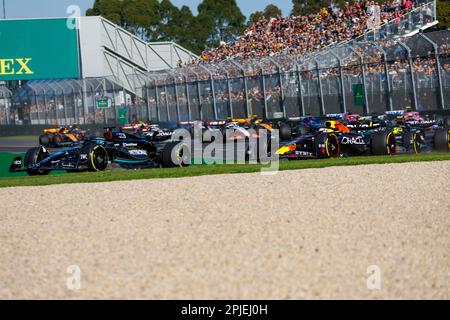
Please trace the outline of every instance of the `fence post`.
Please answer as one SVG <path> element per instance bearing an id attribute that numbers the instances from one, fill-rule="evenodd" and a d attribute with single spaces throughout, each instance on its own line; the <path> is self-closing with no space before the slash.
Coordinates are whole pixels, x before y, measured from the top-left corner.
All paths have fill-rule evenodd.
<path id="1" fill-rule="evenodd" d="M 103 78 L 103 80 L 101 84 L 102 88 L 102 98 L 105 98 L 106 96 L 106 78 Z M 104 123 L 107 124 L 108 124 L 108 119 L 107 115 L 108 109 L 103 109 L 104 119 Z"/>
<path id="2" fill-rule="evenodd" d="M 160 122 L 161 118 L 160 113 L 160 102 L 158 88 L 156 79 L 154 80 L 155 86 L 155 91 L 156 109 L 156 114 L 157 122 Z"/>
<path id="3" fill-rule="evenodd" d="M 184 74 L 183 73 L 185 80 L 185 87 L 187 100 L 188 116 L 188 120 L 191 121 L 192 119 L 192 115 L 190 101 L 189 89 L 188 82 L 188 77 Z"/>
<path id="4" fill-rule="evenodd" d="M 111 84 L 112 90 L 111 88 L 112 94 L 112 99 L 111 97 L 112 104 L 114 107 L 114 117 L 115 123 L 119 123 L 118 110 L 115 98 L 115 91 L 114 82 L 111 82 Z"/>
<path id="5" fill-rule="evenodd" d="M 34 98 L 36 106 L 37 112 L 37 117 L 39 126 L 41 124 L 40 121 L 40 114 L 39 110 L 40 111 L 38 103 L 37 95 L 35 94 L 34 93 Z M 7 120 L 7 124 L 9 124 L 9 120 Z"/>
<path id="6" fill-rule="evenodd" d="M 342 111 L 343 113 L 347 113 L 347 105 L 345 91 L 345 86 L 343 70 L 342 65 L 342 61 L 338 54 L 337 54 L 331 50 L 330 49 L 330 53 L 337 59 L 338 63 L 340 78 L 341 89 L 342 101 Z"/>
<path id="7" fill-rule="evenodd" d="M 82 81 L 82 104 L 84 120 L 84 123 L 87 124 L 89 115 L 89 112 L 87 100 L 87 89 L 86 80 L 84 79 L 80 81 Z M 95 120 L 94 121 L 95 123 Z"/>
<path id="8" fill-rule="evenodd" d="M 199 110 L 200 118 L 195 120 L 199 120 L 203 121 L 203 117 L 202 102 L 201 95 L 200 82 L 200 78 L 198 74 L 191 68 L 188 69 L 196 76 L 197 89 L 198 101 Z M 192 120 L 191 118 L 190 120 Z"/>
<path id="9" fill-rule="evenodd" d="M 284 117 L 285 118 L 287 118 L 288 117 L 286 109 L 285 100 L 285 94 L 283 84 L 284 84 L 282 75 L 284 75 L 283 69 L 280 64 L 275 61 L 272 57 L 269 57 L 269 60 L 276 65 L 276 66 L 278 70 L 279 79 L 281 98 L 281 106 L 283 111 Z"/>
<path id="10" fill-rule="evenodd" d="M 318 77 L 318 81 L 320 100 L 320 105 L 321 115 L 325 115 L 326 113 L 324 102 L 323 91 L 322 87 L 322 83 L 321 79 L 320 74 L 319 64 L 316 58 L 313 58 L 314 63 L 315 61 L 317 75 Z"/>
<path id="11" fill-rule="evenodd" d="M 233 119 L 233 108 L 232 103 L 231 86 L 231 81 L 229 76 L 229 72 L 223 67 L 219 64 L 216 65 L 223 70 L 225 72 L 227 81 L 227 88 L 229 99 L 229 114 Z"/>
<path id="12" fill-rule="evenodd" d="M 362 74 L 362 78 L 364 93 L 365 110 L 363 111 L 367 114 L 369 114 L 370 110 L 369 105 L 367 91 L 367 86 L 365 70 L 364 59 L 362 55 L 355 50 L 352 46 L 346 45 L 347 47 L 359 57 L 360 61 L 361 70 Z"/>
<path id="13" fill-rule="evenodd" d="M 442 72 L 442 67 L 440 62 L 439 49 L 436 43 L 432 41 L 429 37 L 422 33 L 419 35 L 433 46 L 435 55 L 437 71 L 438 78 L 439 92 L 439 97 L 441 109 L 445 109 L 445 104 L 443 90 L 443 82 L 442 75 L 441 70 Z"/>
<path id="14" fill-rule="evenodd" d="M 149 90 L 147 82 L 147 80 L 144 85 L 145 91 L 146 106 L 147 110 L 147 119 L 150 123 L 151 121 L 151 112 L 149 100 Z"/>
<path id="15" fill-rule="evenodd" d="M 298 83 L 298 93 L 299 91 L 298 98 L 300 103 L 299 106 L 300 107 L 299 110 L 300 116 L 304 116 L 306 115 L 305 112 L 304 101 L 301 75 L 300 68 L 298 62 L 298 61 L 295 62 L 296 68 L 297 77 Z"/>
<path id="16" fill-rule="evenodd" d="M 248 98 L 248 88 L 247 79 L 247 75 L 245 71 L 242 66 L 235 61 L 234 60 L 230 60 L 230 62 L 237 66 L 241 71 L 243 76 L 244 86 L 245 101 L 246 111 L 246 116 L 249 117 L 250 117 L 249 103 Z"/>
<path id="17" fill-rule="evenodd" d="M 216 97 L 214 81 L 213 73 L 203 65 L 199 64 L 199 66 L 209 74 L 210 78 L 210 83 L 212 95 L 213 99 L 212 99 L 214 114 L 214 119 L 217 120 L 218 120 L 218 116 L 217 107 Z"/>
<path id="18" fill-rule="evenodd" d="M 414 75 L 415 74 L 414 69 L 414 67 L 411 54 L 411 50 L 407 45 L 402 42 L 398 40 L 396 41 L 406 50 L 407 54 L 408 61 L 410 70 L 411 82 L 412 87 L 413 91 L 413 99 L 414 107 L 417 111 L 418 105 L 417 94 L 416 83 Z"/>
<path id="19" fill-rule="evenodd" d="M 390 78 L 389 71 L 389 67 L 387 59 L 387 52 L 380 46 L 374 43 L 369 43 L 372 45 L 383 53 L 383 56 L 385 68 L 385 73 L 387 84 L 387 95 L 389 106 L 389 110 L 392 111 L 393 111 L 392 89 L 391 79 Z"/>
<path id="20" fill-rule="evenodd" d="M 97 124 L 97 118 L 96 113 L 97 109 L 95 95 L 94 89 L 95 88 L 91 87 L 92 100 L 93 104 L 94 116 L 94 124 Z"/>
<path id="21" fill-rule="evenodd" d="M 47 125 L 49 121 L 48 111 L 47 98 L 45 89 L 42 89 L 44 103 L 45 117 L 45 124 Z"/>
<path id="22" fill-rule="evenodd" d="M 70 125 L 69 120 L 68 122 L 67 111 L 67 102 L 66 97 L 63 91 L 62 90 L 62 94 L 64 106 L 64 113 L 65 123 L 66 125 Z"/>
<path id="23" fill-rule="evenodd" d="M 177 122 L 181 121 L 180 120 L 180 113 L 181 115 L 179 100 L 178 93 L 178 89 L 176 81 L 176 77 L 174 77 L 174 85 L 175 97 L 177 116 Z"/>
<path id="24" fill-rule="evenodd" d="M 164 81 L 165 98 L 166 102 L 166 107 L 167 121 L 170 122 L 171 120 L 169 106 L 169 100 L 168 96 L 167 83 L 165 79 Z"/>
<path id="25" fill-rule="evenodd" d="M 263 92 L 264 106 L 264 116 L 266 120 L 269 118 L 268 115 L 268 107 L 267 98 L 266 87 L 266 83 L 265 74 L 263 69 L 261 65 L 259 65 L 260 69 L 261 69 L 262 85 Z M 253 116 L 252 114 L 251 116 Z"/>

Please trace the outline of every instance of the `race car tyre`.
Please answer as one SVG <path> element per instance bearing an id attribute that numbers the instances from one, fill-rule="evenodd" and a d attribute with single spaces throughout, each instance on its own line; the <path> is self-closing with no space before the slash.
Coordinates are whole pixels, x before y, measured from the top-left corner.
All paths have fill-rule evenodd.
<path id="1" fill-rule="evenodd" d="M 450 151 L 450 128 L 449 127 L 445 128 L 436 130 L 435 136 L 434 139 L 434 149 L 437 151 Z"/>
<path id="2" fill-rule="evenodd" d="M 422 151 L 425 145 L 425 133 L 421 130 L 412 131 L 408 130 L 405 130 L 402 136 L 402 145 L 405 149 L 415 153 L 416 154 L 420 154 Z"/>
<path id="3" fill-rule="evenodd" d="M 54 135 L 52 143 L 53 146 L 58 147 L 59 147 L 62 142 L 62 140 L 61 136 L 57 135 Z"/>
<path id="4" fill-rule="evenodd" d="M 43 175 L 48 175 L 49 171 L 30 169 L 28 169 L 28 167 L 35 164 L 40 162 L 49 156 L 50 154 L 47 150 L 41 147 L 36 147 L 28 150 L 25 156 L 24 161 L 24 165 L 27 170 L 28 175 L 32 176 Z"/>
<path id="5" fill-rule="evenodd" d="M 292 129 L 290 125 L 282 123 L 280 126 L 279 131 L 280 135 L 280 139 L 283 140 L 291 140 L 292 136 Z"/>
<path id="6" fill-rule="evenodd" d="M 414 132 L 413 135 L 412 139 L 413 143 L 412 147 L 415 154 L 419 154 L 423 152 L 422 151 L 425 145 L 425 134 L 423 131 L 419 130 L 418 130 Z"/>
<path id="7" fill-rule="evenodd" d="M 315 140 L 316 156 L 319 158 L 338 158 L 340 155 L 340 144 L 338 139 L 335 134 L 321 133 L 315 136 Z"/>
<path id="8" fill-rule="evenodd" d="M 87 160 L 88 171 L 93 172 L 103 171 L 107 169 L 108 163 L 108 154 L 106 150 L 103 146 L 94 144 L 89 144 L 82 148 L 81 153 L 87 154 Z"/>
<path id="9" fill-rule="evenodd" d="M 170 142 L 172 143 L 167 143 L 162 152 L 162 161 L 161 163 L 162 167 L 167 168 L 178 167 L 182 167 L 190 165 L 191 161 L 191 154 L 189 146 L 185 143 L 179 142 Z"/>
<path id="10" fill-rule="evenodd" d="M 43 146 L 48 147 L 50 146 L 50 137 L 46 134 L 44 134 L 39 137 L 39 144 Z"/>
<path id="11" fill-rule="evenodd" d="M 373 134 L 371 140 L 371 155 L 395 155 L 397 152 L 397 142 L 396 137 L 393 132 L 387 131 L 380 131 Z"/>

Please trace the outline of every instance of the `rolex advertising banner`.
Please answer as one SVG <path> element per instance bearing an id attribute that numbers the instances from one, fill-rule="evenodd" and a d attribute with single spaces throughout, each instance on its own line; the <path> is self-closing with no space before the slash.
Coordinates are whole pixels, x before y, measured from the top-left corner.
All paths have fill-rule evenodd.
<path id="1" fill-rule="evenodd" d="M 70 78 L 78 78 L 80 75 L 77 29 L 73 26 L 73 20 L 63 19 L 42 19 L 20 20 L 0 20 L 0 81 L 13 80 L 47 79 Z"/>

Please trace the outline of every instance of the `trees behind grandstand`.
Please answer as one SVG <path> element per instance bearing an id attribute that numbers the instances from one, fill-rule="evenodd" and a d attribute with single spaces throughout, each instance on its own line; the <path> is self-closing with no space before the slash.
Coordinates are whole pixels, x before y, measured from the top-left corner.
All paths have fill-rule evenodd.
<path id="1" fill-rule="evenodd" d="M 241 34 L 245 28 L 246 18 L 242 13 L 235 0 L 203 0 L 198 7 L 198 15 L 195 17 L 188 6 L 177 7 L 172 4 L 170 0 L 96 0 L 92 8 L 87 9 L 86 16 L 100 15 L 137 35 L 147 41 L 173 41 L 198 54 L 207 48 L 211 48 L 219 45 L 221 38 L 225 41 L 230 41 Z"/>
<path id="2" fill-rule="evenodd" d="M 243 33 L 246 23 L 246 18 L 242 13 L 235 0 L 203 0 L 198 7 L 198 15 L 194 16 L 189 6 L 176 7 L 168 0 L 95 0 L 93 7 L 87 10 L 86 15 L 101 15 L 142 38 L 147 41 L 173 41 L 198 54 L 205 50 L 218 46 L 222 38 L 227 43 Z M 330 5 L 330 0 L 292 0 L 293 4 L 292 15 L 305 15 L 318 12 L 323 8 Z M 450 28 L 450 0 L 438 0 L 438 16 L 440 28 Z M 264 11 L 257 11 L 250 16 L 249 23 L 257 21 L 263 17 L 269 18 L 276 17 L 281 14 L 281 10 L 275 5 L 268 5 Z M 345 0 L 335 0 L 341 7 L 345 4 Z M 355 0 L 350 0 L 351 4 Z"/>
<path id="3" fill-rule="evenodd" d="M 312 13 L 320 12 L 321 9 L 329 6 L 330 2 L 329 0 L 293 0 L 293 6 L 292 15 L 297 16 L 308 15 Z"/>
<path id="4" fill-rule="evenodd" d="M 438 21 L 440 22 L 438 26 L 439 29 L 445 29 L 450 28 L 450 1 L 448 0 L 438 0 L 437 3 L 437 9 Z"/>
<path id="5" fill-rule="evenodd" d="M 282 15 L 282 13 L 281 9 L 276 6 L 277 5 L 270 4 L 263 10 L 265 11 L 257 11 L 254 13 L 250 15 L 249 20 L 250 23 L 254 23 L 265 17 L 266 18 L 275 18 Z"/>

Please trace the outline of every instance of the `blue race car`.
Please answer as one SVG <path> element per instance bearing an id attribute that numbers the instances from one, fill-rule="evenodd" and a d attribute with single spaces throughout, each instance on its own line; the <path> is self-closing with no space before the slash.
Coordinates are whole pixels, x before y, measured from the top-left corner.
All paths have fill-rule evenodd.
<path id="1" fill-rule="evenodd" d="M 15 158 L 9 169 L 10 172 L 26 172 L 30 175 L 48 175 L 51 171 L 60 170 L 70 172 L 79 172 L 88 171 L 93 172 L 106 170 L 109 163 L 116 164 L 125 169 L 142 169 L 147 168 L 170 167 L 189 165 L 190 161 L 190 155 L 189 150 L 183 142 L 168 142 L 162 145 L 158 145 L 143 138 L 132 134 L 120 131 L 113 131 L 113 128 L 107 128 L 103 138 L 87 138 L 82 144 L 71 147 L 52 153 L 46 147 L 42 146 L 32 148 L 27 152 L 23 161 L 21 157 Z"/>

